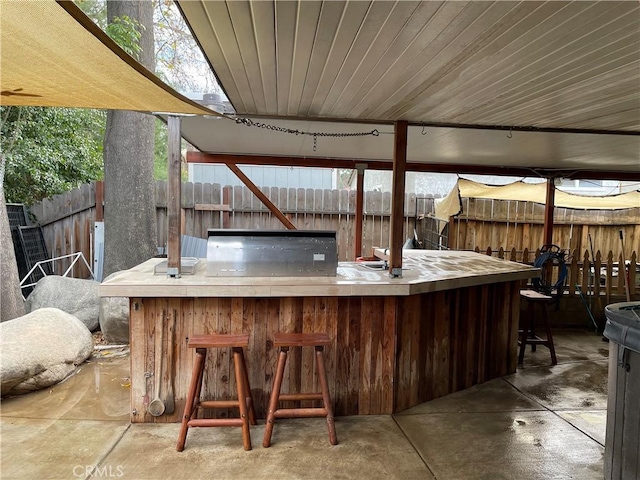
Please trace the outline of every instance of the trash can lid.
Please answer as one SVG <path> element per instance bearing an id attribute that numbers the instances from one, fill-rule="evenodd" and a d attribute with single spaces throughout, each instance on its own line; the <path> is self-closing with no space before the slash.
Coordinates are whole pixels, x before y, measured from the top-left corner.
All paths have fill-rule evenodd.
<path id="1" fill-rule="evenodd" d="M 605 314 L 607 319 L 604 334 L 608 339 L 636 352 L 640 353 L 640 302 L 623 302 L 605 306 Z"/>

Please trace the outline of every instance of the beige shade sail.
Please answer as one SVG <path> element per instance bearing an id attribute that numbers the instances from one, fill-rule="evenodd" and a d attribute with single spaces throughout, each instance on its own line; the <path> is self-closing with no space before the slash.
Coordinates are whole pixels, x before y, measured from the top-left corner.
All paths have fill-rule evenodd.
<path id="1" fill-rule="evenodd" d="M 546 183 L 531 184 L 522 182 L 517 182 L 502 186 L 492 186 L 464 179 L 459 179 L 453 189 L 446 197 L 435 201 L 435 217 L 441 220 L 447 220 L 452 216 L 458 215 L 462 211 L 461 198 L 477 198 L 501 200 L 526 201 L 544 204 L 546 200 Z M 634 191 L 621 194 L 600 197 L 576 195 L 561 191 L 556 191 L 554 205 L 561 208 L 597 210 L 615 210 L 640 207 L 640 191 Z"/>
<path id="2" fill-rule="evenodd" d="M 28 1 L 9 1 L 0 2 L 1 55 L 0 60 L 0 104 L 8 106 L 32 106 L 65 107 L 125 110 L 147 112 L 165 112 L 177 114 L 195 114 L 214 115 L 218 114 L 188 99 L 165 84 L 118 46 L 72 2 L 56 2 L 52 0 Z"/>

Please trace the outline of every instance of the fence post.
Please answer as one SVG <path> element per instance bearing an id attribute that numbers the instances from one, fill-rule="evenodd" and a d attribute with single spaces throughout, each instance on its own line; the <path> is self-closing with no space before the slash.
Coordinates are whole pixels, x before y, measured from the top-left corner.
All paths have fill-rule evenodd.
<path id="1" fill-rule="evenodd" d="M 596 298 L 600 299 L 600 274 L 602 262 L 602 256 L 600 250 L 598 250 L 595 255 L 594 265 L 593 280 L 593 293 Z"/>
<path id="2" fill-rule="evenodd" d="M 589 254 L 588 250 L 585 250 L 583 258 L 582 268 L 581 283 L 580 287 L 584 292 L 584 287 L 588 285 L 588 281 L 590 268 L 590 261 Z"/>
<path id="3" fill-rule="evenodd" d="M 576 286 L 578 282 L 578 251 L 576 248 L 571 256 L 571 262 L 569 266 L 569 291 L 570 295 L 574 295 L 576 290 Z"/>
<path id="4" fill-rule="evenodd" d="M 624 285 L 624 279 L 626 272 L 626 267 L 624 261 L 624 256 L 620 252 L 618 260 L 618 267 L 617 286 L 616 293 L 619 295 L 624 295 L 625 290 Z"/>
<path id="5" fill-rule="evenodd" d="M 613 269 L 613 252 L 610 250 L 607 257 L 606 274 L 605 284 L 606 302 L 608 305 L 610 302 L 612 289 Z"/>
<path id="6" fill-rule="evenodd" d="M 629 275 L 629 282 L 630 298 L 633 302 L 635 298 L 636 286 L 636 280 L 637 272 L 636 274 L 637 262 L 637 256 L 635 251 L 632 251 L 630 260 Z"/>
<path id="7" fill-rule="evenodd" d="M 104 201 L 104 183 L 101 179 L 95 182 L 95 222 L 102 222 L 104 219 L 104 213 L 103 209 Z"/>

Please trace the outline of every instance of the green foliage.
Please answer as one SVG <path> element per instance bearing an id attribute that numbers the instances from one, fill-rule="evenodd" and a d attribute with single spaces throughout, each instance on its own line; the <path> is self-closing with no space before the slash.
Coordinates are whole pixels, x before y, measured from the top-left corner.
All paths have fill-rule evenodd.
<path id="1" fill-rule="evenodd" d="M 167 127 L 165 123 L 159 119 L 156 119 L 155 128 L 154 174 L 156 180 L 168 180 L 168 149 L 167 145 L 168 137 Z"/>
<path id="2" fill-rule="evenodd" d="M 168 180 L 168 129 L 166 124 L 161 120 L 157 118 L 155 126 L 154 177 L 157 180 Z M 181 171 L 181 177 L 184 182 L 188 181 L 188 169 L 183 159 Z M 186 148 L 185 141 L 181 139 L 181 151 Z"/>
<path id="3" fill-rule="evenodd" d="M 107 23 L 107 10 L 105 0 L 76 0 L 76 4 L 81 8 L 86 15 L 90 18 L 102 29 L 123 49 L 134 58 L 138 59 L 141 49 L 139 41 L 145 28 L 140 22 L 127 16 L 115 17 L 111 23 Z"/>
<path id="4" fill-rule="evenodd" d="M 138 44 L 145 27 L 138 21 L 127 16 L 123 16 L 121 17 L 115 17 L 111 23 L 106 27 L 106 33 L 123 49 L 130 55 L 138 60 L 142 47 Z"/>
<path id="5" fill-rule="evenodd" d="M 0 145 L 6 165 L 4 184 L 7 201 L 30 204 L 52 195 L 66 191 L 83 184 L 102 177 L 102 139 L 104 135 L 105 115 L 104 111 L 61 108 L 31 107 L 0 107 L 1 124 Z"/>
<path id="6" fill-rule="evenodd" d="M 90 18 L 102 29 L 105 30 L 107 22 L 106 0 L 75 0 L 76 5 Z"/>

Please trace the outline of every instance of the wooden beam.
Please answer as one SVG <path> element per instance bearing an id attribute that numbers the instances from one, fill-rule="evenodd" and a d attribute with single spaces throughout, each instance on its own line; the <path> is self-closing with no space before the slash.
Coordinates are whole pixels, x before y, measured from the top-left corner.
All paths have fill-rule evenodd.
<path id="1" fill-rule="evenodd" d="M 427 163 L 407 162 L 405 171 L 467 174 L 475 174 L 505 176 L 542 177 L 558 177 L 589 180 L 609 180 L 640 181 L 640 171 L 584 170 L 573 170 L 564 172 L 540 168 L 535 169 L 529 168 L 458 164 Z M 393 169 L 393 163 L 388 160 L 354 159 L 325 157 L 307 157 L 229 154 L 216 154 L 200 152 L 187 152 L 187 163 L 240 164 L 290 166 L 350 169 L 355 169 L 358 163 L 367 162 L 369 170 L 375 170 L 388 171 Z"/>
<path id="2" fill-rule="evenodd" d="M 167 276 L 176 278 L 180 278 L 181 272 L 181 190 L 182 183 L 181 176 L 181 169 L 180 146 L 181 137 L 180 132 L 180 118 L 176 116 L 169 116 L 167 120 L 168 130 L 168 193 L 167 204 L 168 226 L 167 271 Z"/>
<path id="3" fill-rule="evenodd" d="M 104 204 L 104 181 L 100 180 L 95 182 L 95 222 L 104 222 L 104 212 L 103 208 Z"/>
<path id="4" fill-rule="evenodd" d="M 367 165 L 365 164 L 358 164 L 356 169 L 357 171 L 356 197 L 355 226 L 355 258 L 362 257 L 362 244 L 363 224 L 364 208 L 363 210 L 364 202 L 364 176 Z"/>
<path id="5" fill-rule="evenodd" d="M 402 257 L 403 235 L 404 211 L 405 185 L 407 138 L 408 123 L 405 121 L 396 121 L 394 129 L 394 148 L 393 169 L 392 192 L 390 250 L 389 273 L 391 277 L 402 277 Z"/>
<path id="6" fill-rule="evenodd" d="M 226 163 L 227 167 L 250 189 L 252 193 L 258 197 L 262 202 L 280 221 L 287 229 L 296 230 L 295 225 L 279 210 L 277 206 L 270 201 L 270 200 L 234 163 Z"/>
<path id="7" fill-rule="evenodd" d="M 553 221 L 555 202 L 555 180 L 551 178 L 547 180 L 545 208 L 544 219 L 543 242 L 544 245 L 551 245 L 553 242 Z"/>
<path id="8" fill-rule="evenodd" d="M 230 205 L 230 202 L 232 190 L 231 186 L 228 185 L 223 187 L 222 198 L 223 196 L 223 204 Z M 231 218 L 230 212 L 231 210 L 227 211 L 222 211 L 222 228 L 226 229 L 230 228 L 230 216 Z"/>
<path id="9" fill-rule="evenodd" d="M 230 163 L 238 165 L 261 165 L 310 167 L 355 169 L 357 163 L 362 162 L 354 159 L 323 157 L 306 157 L 284 156 L 256 155 L 232 154 L 219 154 L 199 152 L 187 152 L 187 163 L 201 163 L 224 164 Z M 387 168 L 380 168 L 388 170 L 392 169 L 390 161 Z M 377 163 L 384 164 L 384 162 L 378 162 Z"/>
<path id="10" fill-rule="evenodd" d="M 199 211 L 227 211 L 225 212 L 231 211 L 231 209 L 230 205 L 226 204 L 195 204 L 194 206 L 194 210 Z"/>

